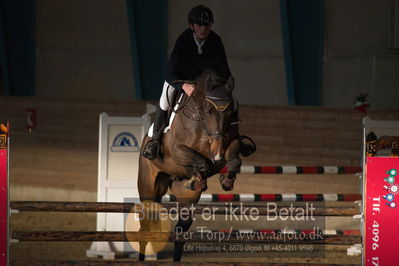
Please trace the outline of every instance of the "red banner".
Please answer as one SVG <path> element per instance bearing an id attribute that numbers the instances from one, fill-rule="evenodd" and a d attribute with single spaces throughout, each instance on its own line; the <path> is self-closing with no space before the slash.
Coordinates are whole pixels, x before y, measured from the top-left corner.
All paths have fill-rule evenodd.
<path id="1" fill-rule="evenodd" d="M 8 190 L 7 167 L 7 149 L 0 149 L 0 265 L 7 265 L 7 258 L 8 254 L 7 253 L 8 245 L 7 241 L 8 231 L 7 223 L 8 223 Z"/>
<path id="2" fill-rule="evenodd" d="M 364 261 L 364 265 L 398 265 L 398 250 L 397 245 L 399 237 L 399 232 L 398 228 L 399 222 L 399 158 L 367 157 L 367 167 L 365 189 L 365 208 L 364 249 L 365 250 Z"/>

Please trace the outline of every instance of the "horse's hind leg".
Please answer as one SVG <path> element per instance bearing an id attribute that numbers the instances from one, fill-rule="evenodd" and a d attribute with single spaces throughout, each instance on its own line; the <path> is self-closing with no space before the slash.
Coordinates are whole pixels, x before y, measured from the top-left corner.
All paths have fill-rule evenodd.
<path id="1" fill-rule="evenodd" d="M 140 156 L 139 162 L 140 164 L 139 170 L 139 174 L 138 187 L 141 201 L 147 201 L 160 202 L 161 198 L 167 191 L 169 184 L 169 175 L 161 172 L 156 168 L 148 161 Z M 141 217 L 140 222 L 140 231 L 151 231 L 158 226 L 152 221 L 146 217 Z M 139 261 L 145 261 L 145 253 L 148 243 L 147 241 L 138 242 L 140 246 L 139 251 Z"/>
<path id="2" fill-rule="evenodd" d="M 155 180 L 155 184 L 154 184 L 152 193 L 144 197 L 144 194 L 140 195 L 144 199 L 151 201 L 150 205 L 145 205 L 152 209 L 156 206 L 152 205 L 161 202 L 162 197 L 167 191 L 169 187 L 170 179 L 170 175 L 163 172 L 159 172 L 156 176 Z M 139 231 L 155 232 L 159 232 L 163 230 L 163 228 L 160 219 L 157 217 L 152 217 L 149 219 L 144 219 L 140 220 L 141 226 Z M 140 246 L 139 261 L 143 261 L 145 258 L 145 253 L 148 242 L 140 242 Z M 155 248 L 154 252 L 158 252 L 157 247 L 153 246 Z M 144 213 L 149 213 L 145 211 Z M 168 227 L 168 231 L 170 230 Z"/>
<path id="3" fill-rule="evenodd" d="M 145 253 L 148 242 L 146 241 L 140 241 L 139 244 L 139 258 L 138 256 L 139 261 L 144 261 L 145 259 Z M 140 217 L 140 227 L 139 231 L 149 231 L 149 223 L 143 221 L 143 217 Z"/>
<path id="4" fill-rule="evenodd" d="M 148 244 L 148 242 L 146 241 L 140 241 L 139 244 L 139 258 L 138 256 L 139 261 L 144 261 L 145 259 L 146 248 Z M 146 222 L 145 217 L 140 216 L 140 227 L 139 231 L 141 232 L 144 231 L 150 231 L 150 228 L 149 221 L 147 221 Z"/>
<path id="5" fill-rule="evenodd" d="M 145 252 L 148 242 L 139 242 L 140 247 L 139 254 L 139 261 L 144 261 L 145 259 Z M 141 229 L 140 230 L 141 232 Z"/>
<path id="6" fill-rule="evenodd" d="M 188 231 L 192 224 L 193 220 L 193 218 L 191 214 L 187 214 L 191 217 L 180 217 L 180 215 L 179 214 L 179 219 L 175 227 L 175 233 L 177 234 L 181 234 Z M 181 242 L 177 241 L 175 242 L 174 243 L 174 249 L 173 260 L 176 261 L 181 261 L 181 259 L 185 242 Z"/>
<path id="7" fill-rule="evenodd" d="M 229 191 L 233 189 L 235 180 L 236 179 L 236 175 L 240 170 L 241 164 L 241 160 L 239 156 L 239 152 L 240 144 L 238 138 L 231 143 L 226 151 L 226 159 L 227 173 L 225 176 L 224 174 L 220 175 L 219 180 L 222 187 L 225 191 Z"/>
<path id="8" fill-rule="evenodd" d="M 176 181 L 172 183 L 171 190 L 172 194 L 174 194 L 178 203 L 188 205 L 186 204 L 190 204 L 197 203 L 200 197 L 201 193 L 200 191 L 195 191 L 187 190 L 184 186 L 184 181 Z M 180 212 L 178 221 L 175 227 L 175 231 L 176 235 L 180 235 L 188 231 L 193 221 L 193 213 L 189 212 L 184 216 Z M 175 241 L 174 246 L 174 253 L 173 257 L 174 261 L 180 261 L 183 253 L 183 249 L 186 242 Z"/>

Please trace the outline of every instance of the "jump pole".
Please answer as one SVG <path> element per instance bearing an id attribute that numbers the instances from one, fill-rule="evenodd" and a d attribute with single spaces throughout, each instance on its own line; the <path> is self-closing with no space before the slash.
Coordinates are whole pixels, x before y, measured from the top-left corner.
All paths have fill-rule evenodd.
<path id="1" fill-rule="evenodd" d="M 106 202 L 53 202 L 19 201 L 13 201 L 10 203 L 11 209 L 14 213 L 19 212 L 94 212 L 123 213 L 135 212 L 136 213 L 142 211 L 143 205 L 134 203 Z M 240 210 L 240 207 L 255 208 L 260 216 L 272 216 L 277 214 L 283 208 L 287 209 L 287 206 L 281 206 L 276 203 L 271 203 L 260 205 L 245 205 L 230 203 L 227 205 L 205 204 L 194 204 L 190 205 L 178 204 L 170 202 L 166 202 L 159 205 L 166 210 L 174 212 L 189 207 L 194 207 L 194 214 L 199 214 L 204 213 L 204 208 L 213 209 L 215 214 L 220 214 L 225 215 L 230 213 L 233 209 L 238 208 L 233 212 L 237 215 L 248 215 L 248 210 Z M 358 206 L 312 206 L 300 205 L 298 206 L 293 206 L 293 213 L 312 207 L 312 211 L 311 215 L 318 216 L 352 216 L 357 215 L 361 212 Z M 279 214 L 281 216 L 288 216 L 288 213 L 284 215 Z"/>
<path id="2" fill-rule="evenodd" d="M 9 265 L 9 192 L 8 188 L 9 182 L 9 162 L 8 158 L 9 152 L 9 145 L 8 147 L 9 139 L 8 134 L 9 124 L 5 125 L 0 123 L 0 265 Z"/>
<path id="3" fill-rule="evenodd" d="M 350 166 L 292 166 L 288 165 L 280 166 L 260 166 L 246 165 L 242 165 L 240 168 L 239 173 L 248 174 L 337 174 L 341 175 L 348 174 L 356 174 L 362 172 L 362 167 Z M 227 167 L 225 167 L 219 172 L 223 173 L 227 173 Z"/>
<path id="4" fill-rule="evenodd" d="M 264 233 L 260 238 L 255 238 L 250 235 L 233 232 L 229 233 L 225 232 L 217 232 L 216 236 L 209 237 L 206 232 L 189 231 L 185 233 L 171 232 L 131 232 L 109 231 L 104 232 L 92 231 L 54 231 L 50 232 L 44 231 L 16 231 L 11 233 L 13 241 L 108 241 L 127 242 L 125 241 L 136 242 L 144 241 L 153 242 L 202 242 L 245 243 L 292 244 L 316 244 L 339 245 L 352 245 L 361 243 L 361 237 L 358 235 L 325 235 L 313 238 L 309 237 L 303 239 L 291 237 L 286 239 L 276 237 L 272 234 Z"/>

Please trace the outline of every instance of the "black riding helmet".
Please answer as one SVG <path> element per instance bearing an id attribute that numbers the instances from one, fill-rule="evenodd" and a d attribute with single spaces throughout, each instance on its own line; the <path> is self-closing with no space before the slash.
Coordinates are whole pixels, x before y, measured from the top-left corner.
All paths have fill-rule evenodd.
<path id="1" fill-rule="evenodd" d="M 188 20 L 190 24 L 206 25 L 213 24 L 214 22 L 213 14 L 211 10 L 207 7 L 202 5 L 199 5 L 191 9 L 188 16 Z"/>

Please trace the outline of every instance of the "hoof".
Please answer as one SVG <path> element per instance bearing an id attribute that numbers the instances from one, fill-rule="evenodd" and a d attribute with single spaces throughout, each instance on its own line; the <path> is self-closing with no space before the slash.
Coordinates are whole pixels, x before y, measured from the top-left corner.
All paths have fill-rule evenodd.
<path id="1" fill-rule="evenodd" d="M 256 150 L 256 145 L 252 139 L 246 136 L 240 136 L 240 152 L 242 156 L 247 157 L 254 153 Z M 242 140 L 247 140 L 251 143 L 248 144 L 243 142 L 245 141 Z"/>
<path id="2" fill-rule="evenodd" d="M 242 144 L 240 151 L 241 155 L 245 157 L 248 157 L 253 154 L 256 150 L 257 149 L 253 146 L 246 144 Z"/>
<path id="3" fill-rule="evenodd" d="M 184 187 L 187 189 L 194 191 L 202 191 L 202 186 L 201 182 L 198 177 L 194 176 L 192 177 L 184 183 Z"/>
<path id="4" fill-rule="evenodd" d="M 234 187 L 234 183 L 236 179 L 235 177 L 231 179 L 227 178 L 227 176 L 223 174 L 219 176 L 219 180 L 222 188 L 226 191 L 231 191 Z"/>
<path id="5" fill-rule="evenodd" d="M 144 261 L 145 259 L 145 254 L 141 253 L 139 253 L 139 258 L 138 256 L 139 261 Z"/>

